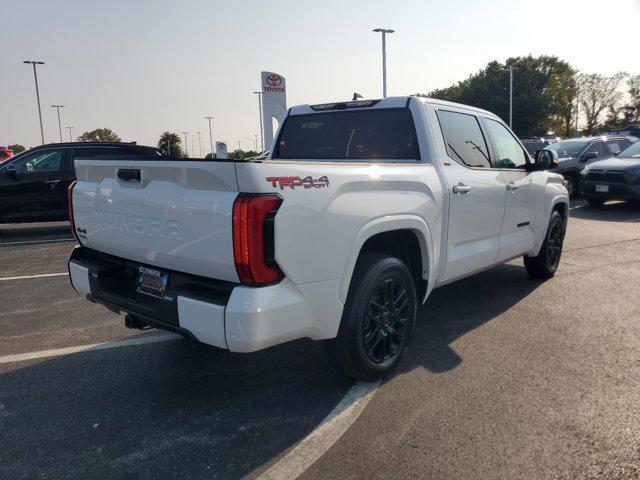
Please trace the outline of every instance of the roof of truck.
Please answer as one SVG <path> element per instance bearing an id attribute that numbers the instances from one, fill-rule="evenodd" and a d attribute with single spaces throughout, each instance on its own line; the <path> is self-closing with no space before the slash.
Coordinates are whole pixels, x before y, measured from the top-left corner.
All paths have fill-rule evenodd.
<path id="1" fill-rule="evenodd" d="M 396 108 L 407 107 L 412 100 L 416 100 L 427 103 L 464 109 L 498 118 L 494 113 L 473 106 L 426 97 L 411 95 L 413 96 L 405 96 L 389 97 L 382 99 L 361 99 L 356 101 L 346 100 L 312 105 L 308 104 L 298 105 L 291 108 L 289 114 L 294 115 L 306 114 L 321 111 L 329 111 L 342 110 L 356 104 L 358 106 L 350 108 L 369 108 L 373 109 L 386 108 Z M 330 108 L 335 105 L 338 108 Z"/>

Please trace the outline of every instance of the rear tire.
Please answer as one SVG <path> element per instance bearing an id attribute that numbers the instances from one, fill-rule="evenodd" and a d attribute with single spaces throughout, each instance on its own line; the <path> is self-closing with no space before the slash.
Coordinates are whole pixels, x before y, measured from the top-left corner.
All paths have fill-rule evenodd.
<path id="1" fill-rule="evenodd" d="M 333 362 L 338 367 L 349 377 L 360 380 L 373 380 L 381 377 L 396 366 L 401 359 L 410 340 L 414 327 L 417 308 L 416 292 L 412 276 L 406 265 L 399 259 L 379 254 L 364 254 L 357 262 L 337 337 L 325 343 Z"/>
<path id="2" fill-rule="evenodd" d="M 552 277 L 555 273 L 558 267 L 562 251 L 565 229 L 564 220 L 558 211 L 554 209 L 550 219 L 544 242 L 538 255 L 534 257 L 524 256 L 524 263 L 526 271 L 531 278 L 540 279 L 546 279 Z"/>
<path id="3" fill-rule="evenodd" d="M 587 203 L 591 206 L 600 206 L 604 204 L 605 200 L 605 199 L 600 198 L 588 197 L 586 199 Z"/>

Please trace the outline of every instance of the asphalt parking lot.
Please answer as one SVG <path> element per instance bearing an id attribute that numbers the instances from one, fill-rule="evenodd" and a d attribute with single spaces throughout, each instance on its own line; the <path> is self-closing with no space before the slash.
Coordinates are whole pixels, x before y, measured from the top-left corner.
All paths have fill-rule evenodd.
<path id="1" fill-rule="evenodd" d="M 521 259 L 434 291 L 421 313 L 411 347 L 398 372 L 383 381 L 347 432 L 302 474 L 301 478 L 454 478 L 459 479 L 640 478 L 640 209 L 616 202 L 595 209 L 577 201 L 573 206 L 559 273 L 546 283 L 527 279 Z M 125 329 L 121 318 L 76 296 L 66 277 L 66 260 L 73 246 L 66 224 L 0 226 L 0 478 L 256 478 L 285 456 L 322 422 L 353 386 L 330 367 L 320 345 L 302 340 L 250 355 L 231 354 L 154 331 L 142 333 Z M 76 347 L 98 344 L 114 347 L 77 351 Z M 33 355 L 50 349 L 56 356 Z"/>

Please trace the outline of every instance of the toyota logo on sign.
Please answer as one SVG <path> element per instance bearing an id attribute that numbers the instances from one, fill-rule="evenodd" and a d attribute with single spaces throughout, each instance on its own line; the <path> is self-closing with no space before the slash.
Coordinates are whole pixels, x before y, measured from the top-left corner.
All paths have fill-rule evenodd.
<path id="1" fill-rule="evenodd" d="M 266 82 L 271 86 L 276 87 L 281 85 L 283 78 L 278 75 L 272 74 L 274 75 L 270 75 L 266 78 Z"/>

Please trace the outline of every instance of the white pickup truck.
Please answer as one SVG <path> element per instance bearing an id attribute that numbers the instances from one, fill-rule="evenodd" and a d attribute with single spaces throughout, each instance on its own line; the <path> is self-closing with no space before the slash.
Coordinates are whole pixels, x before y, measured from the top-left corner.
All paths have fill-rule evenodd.
<path id="1" fill-rule="evenodd" d="M 418 302 L 425 302 L 433 289 L 520 256 L 530 277 L 551 277 L 558 267 L 568 215 L 568 195 L 561 176 L 547 171 L 558 160 L 552 151 L 540 151 L 532 159 L 509 128 L 493 113 L 458 104 L 416 97 L 397 97 L 378 100 L 295 106 L 288 111 L 267 159 L 250 161 L 184 160 L 124 157 L 75 160 L 77 182 L 69 188 L 72 228 L 79 243 L 68 262 L 72 285 L 79 294 L 125 316 L 126 325 L 133 328 L 151 326 L 181 333 L 198 341 L 236 352 L 251 352 L 302 337 L 325 341 L 333 360 L 351 377 L 368 379 L 380 376 L 397 365 L 413 332 Z"/>

